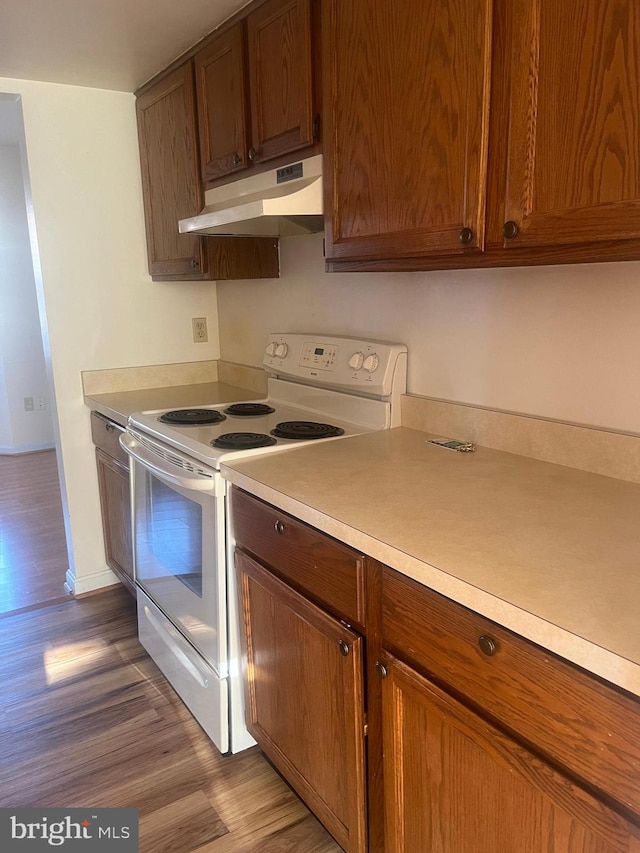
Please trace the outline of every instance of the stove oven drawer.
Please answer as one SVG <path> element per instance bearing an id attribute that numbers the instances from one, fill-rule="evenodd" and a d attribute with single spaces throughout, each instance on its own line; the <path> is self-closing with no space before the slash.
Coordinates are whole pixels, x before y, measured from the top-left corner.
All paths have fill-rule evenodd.
<path id="1" fill-rule="evenodd" d="M 234 487 L 232 492 L 231 507 L 233 532 L 237 546 L 249 552 L 283 579 L 337 616 L 362 629 L 365 622 L 364 589 L 364 559 L 362 555 L 328 536 L 281 511 Z"/>
<path id="2" fill-rule="evenodd" d="M 223 754 L 229 750 L 228 705 L 228 684 L 226 679 L 222 678 L 168 620 L 162 611 L 138 588 L 137 593 L 138 627 L 139 640 L 169 682 L 218 749 Z"/>

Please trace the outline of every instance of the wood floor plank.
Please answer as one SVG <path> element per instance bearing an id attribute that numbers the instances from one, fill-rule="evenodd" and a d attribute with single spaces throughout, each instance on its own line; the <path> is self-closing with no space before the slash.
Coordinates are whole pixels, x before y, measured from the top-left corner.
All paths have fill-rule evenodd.
<path id="1" fill-rule="evenodd" d="M 63 596 L 68 559 L 56 454 L 53 449 L 39 452 L 14 455 L 0 455 L 0 613 L 10 612 L 57 599 Z"/>
<path id="2" fill-rule="evenodd" d="M 175 800 L 170 803 L 142 817 L 140 821 L 141 853 L 146 850 L 151 851 L 157 850 L 161 846 L 166 853 L 182 853 L 186 849 L 192 850 L 227 834 L 227 828 L 213 808 L 201 789 L 189 795 Z"/>
<path id="3" fill-rule="evenodd" d="M 135 602 L 124 589 L 115 589 L 102 594 L 0 619 L 0 806 L 104 807 L 127 806 L 141 810 L 141 853 L 339 853 L 340 848 L 256 748 L 234 756 L 221 756 L 137 641 Z"/>

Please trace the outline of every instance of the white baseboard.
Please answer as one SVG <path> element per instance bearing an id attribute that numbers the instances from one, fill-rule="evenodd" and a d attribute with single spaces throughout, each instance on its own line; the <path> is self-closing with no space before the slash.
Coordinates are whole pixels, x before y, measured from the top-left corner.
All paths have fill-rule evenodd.
<path id="1" fill-rule="evenodd" d="M 47 443 L 41 444 L 14 446 L 0 446 L 0 455 L 17 455 L 53 449 L 56 446 L 52 443 L 48 442 Z"/>
<path id="2" fill-rule="evenodd" d="M 89 575 L 78 578 L 72 569 L 68 569 L 66 573 L 65 588 L 73 595 L 77 597 L 86 593 L 94 591 L 120 583 L 116 575 L 108 569 Z"/>

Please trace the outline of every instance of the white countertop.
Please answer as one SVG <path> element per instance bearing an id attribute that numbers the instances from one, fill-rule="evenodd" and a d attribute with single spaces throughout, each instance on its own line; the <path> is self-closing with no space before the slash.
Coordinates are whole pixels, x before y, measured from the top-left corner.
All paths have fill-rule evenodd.
<path id="1" fill-rule="evenodd" d="M 481 447 L 468 455 L 428 445 L 429 434 L 403 427 L 269 454 L 223 465 L 223 474 L 229 481 L 439 592 L 598 675 L 640 696 L 640 485 Z"/>

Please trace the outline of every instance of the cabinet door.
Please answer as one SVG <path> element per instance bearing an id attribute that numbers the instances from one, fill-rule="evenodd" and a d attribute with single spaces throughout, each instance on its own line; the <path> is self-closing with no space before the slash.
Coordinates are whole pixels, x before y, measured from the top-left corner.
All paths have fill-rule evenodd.
<path id="1" fill-rule="evenodd" d="M 192 63 L 188 62 L 163 78 L 137 99 L 137 113 L 148 252 L 149 271 L 152 276 L 181 276 L 201 279 L 205 270 L 204 246 L 201 237 L 179 234 L 178 220 L 196 215 L 202 207 L 203 200 L 200 179 L 197 148 L 195 98 Z"/>
<path id="2" fill-rule="evenodd" d="M 242 552 L 236 549 L 236 562 L 243 613 L 246 655 L 245 674 L 247 727 L 259 745 L 347 853 L 362 853 L 366 848 L 365 828 L 366 822 L 364 752 L 363 657 L 362 638 L 312 604 Z"/>
<path id="3" fill-rule="evenodd" d="M 261 162 L 313 144 L 313 108 L 311 19 L 310 0 L 269 0 L 248 16 L 247 23 L 249 54 L 249 83 L 251 106 L 251 149 L 248 156 L 255 162 Z"/>
<path id="4" fill-rule="evenodd" d="M 247 106 L 245 80 L 245 54 L 242 22 L 238 22 L 230 29 L 219 36 L 196 55 L 195 60 L 201 167 L 203 181 L 211 180 L 247 168 Z"/>
<path id="5" fill-rule="evenodd" d="M 129 471 L 127 467 L 98 448 L 96 448 L 96 457 L 106 560 L 108 565 L 115 572 L 126 587 L 135 595 L 132 548 L 131 523 L 131 511 L 129 485 Z"/>
<path id="6" fill-rule="evenodd" d="M 600 0 L 596 2 L 544 0 L 517 0 L 509 4 L 511 33 L 509 61 L 510 86 L 505 205 L 505 247 L 566 245 L 640 237 L 640 159 L 637 147 L 640 136 L 640 5 L 634 0 Z"/>
<path id="7" fill-rule="evenodd" d="M 327 259 L 383 259 L 476 252 L 484 247 L 484 231 L 492 4 L 490 0 L 402 0 L 392 3 L 381 0 L 327 0 L 324 5 L 323 37 L 326 185 L 325 226 Z"/>
<path id="8" fill-rule="evenodd" d="M 382 687 L 386 837 L 385 851 L 396 853 L 414 851 L 509 853 L 631 853 L 640 849 L 640 830 L 577 786 L 520 745 L 389 654 L 382 657 L 386 672 Z"/>

